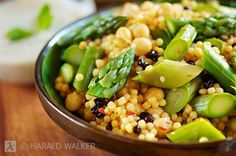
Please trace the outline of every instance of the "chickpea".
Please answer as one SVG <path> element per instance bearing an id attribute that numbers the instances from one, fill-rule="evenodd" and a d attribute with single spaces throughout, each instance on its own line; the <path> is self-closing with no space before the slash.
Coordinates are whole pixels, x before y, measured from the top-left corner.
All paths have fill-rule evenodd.
<path id="1" fill-rule="evenodd" d="M 63 87 L 63 83 L 59 82 L 61 83 L 55 83 L 55 88 L 57 91 L 61 91 L 62 87 Z"/>
<path id="2" fill-rule="evenodd" d="M 148 38 L 150 35 L 150 31 L 146 24 L 143 24 L 139 23 L 135 25 L 132 31 L 135 38 L 142 37 Z"/>
<path id="3" fill-rule="evenodd" d="M 66 96 L 65 105 L 66 109 L 68 109 L 70 111 L 75 111 L 79 110 L 79 109 L 82 105 L 84 103 L 84 99 L 82 95 L 76 92 L 72 92 L 74 93 L 69 94 Z"/>
<path id="4" fill-rule="evenodd" d="M 64 80 L 62 76 L 58 76 L 55 80 L 55 83 L 58 84 L 59 83 L 63 83 Z"/>
<path id="5" fill-rule="evenodd" d="M 116 38 L 113 40 L 113 44 L 117 47 L 121 48 L 122 49 L 128 46 L 128 44 L 126 44 L 131 42 L 129 41 L 126 42 L 124 39 L 120 38 Z"/>
<path id="6" fill-rule="evenodd" d="M 120 27 L 117 31 L 116 33 L 116 37 L 119 38 L 120 38 L 129 43 L 130 43 L 132 39 L 132 35 L 130 30 L 128 28 L 124 27 Z"/>
<path id="7" fill-rule="evenodd" d="M 157 101 L 158 100 L 164 99 L 165 94 L 164 96 L 164 91 L 162 89 L 153 87 L 149 89 L 145 94 L 145 99 L 149 99 L 148 98 L 153 96 L 156 97 Z"/>
<path id="8" fill-rule="evenodd" d="M 123 12 L 124 10 L 124 15 L 129 16 L 134 16 L 136 12 L 140 11 L 139 10 L 139 6 L 135 4 L 131 3 L 125 3 L 124 8 Z"/>
<path id="9" fill-rule="evenodd" d="M 82 108 L 81 106 L 77 112 L 81 115 L 85 114 L 83 113 L 85 108 L 83 105 Z"/>
<path id="10" fill-rule="evenodd" d="M 61 87 L 61 92 L 64 92 L 65 93 L 69 91 L 69 89 L 70 89 L 68 84 L 63 84 Z"/>
<path id="11" fill-rule="evenodd" d="M 143 56 L 147 53 L 152 49 L 152 44 L 150 40 L 146 38 L 135 38 L 137 39 L 133 40 L 132 45 L 133 48 L 134 46 L 136 54 L 138 56 Z"/>
<path id="12" fill-rule="evenodd" d="M 173 14 L 175 10 L 173 7 L 173 5 L 169 3 L 163 3 L 160 5 L 163 10 L 163 15 L 168 16 L 166 15 L 173 16 Z"/>
<path id="13" fill-rule="evenodd" d="M 141 5 L 141 9 L 144 10 L 150 10 L 154 8 L 152 7 L 156 6 L 152 3 L 154 2 L 146 1 Z"/>
<path id="14" fill-rule="evenodd" d="M 95 117 L 92 113 L 90 109 L 86 108 L 83 110 L 83 116 L 86 121 L 92 121 Z"/>

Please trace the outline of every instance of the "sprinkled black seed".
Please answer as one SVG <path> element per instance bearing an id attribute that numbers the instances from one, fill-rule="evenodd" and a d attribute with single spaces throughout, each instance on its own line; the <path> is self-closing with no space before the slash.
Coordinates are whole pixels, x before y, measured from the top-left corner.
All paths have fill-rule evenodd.
<path id="1" fill-rule="evenodd" d="M 141 118 L 139 119 L 143 119 L 146 123 L 150 122 L 153 122 L 154 120 L 154 118 L 150 113 L 146 112 L 142 112 L 143 113 L 140 113 L 139 117 Z"/>
<path id="2" fill-rule="evenodd" d="M 117 97 L 115 93 L 109 100 L 108 103 L 110 101 L 114 101 Z"/>
<path id="3" fill-rule="evenodd" d="M 219 47 L 216 45 L 212 44 L 211 47 Z"/>
<path id="4" fill-rule="evenodd" d="M 185 10 L 191 10 L 191 8 L 185 6 L 184 9 Z"/>
<path id="5" fill-rule="evenodd" d="M 190 60 L 186 63 L 193 65 L 195 65 L 195 62 L 192 60 Z"/>
<path id="6" fill-rule="evenodd" d="M 109 101 L 109 99 L 102 98 L 98 98 L 94 100 L 95 103 L 97 107 L 100 107 L 98 108 L 105 106 Z"/>
<path id="7" fill-rule="evenodd" d="M 214 81 L 215 80 L 210 79 L 212 80 L 210 80 L 203 82 L 203 87 L 207 89 L 213 87 Z"/>
<path id="8" fill-rule="evenodd" d="M 136 134 L 140 134 L 141 132 L 141 128 L 137 125 L 133 128 L 133 132 Z"/>
<path id="9" fill-rule="evenodd" d="M 157 61 L 160 55 L 159 54 L 156 50 L 151 50 L 150 52 L 146 54 L 146 57 L 154 61 Z"/>
<path id="10" fill-rule="evenodd" d="M 204 72 L 203 77 L 203 87 L 207 89 L 213 87 L 214 82 L 214 78 L 210 75 L 208 73 Z"/>
<path id="11" fill-rule="evenodd" d="M 108 123 L 107 127 L 106 125 L 106 130 L 107 130 L 111 131 L 113 127 L 112 127 L 111 123 L 112 122 Z"/>
<path id="12" fill-rule="evenodd" d="M 236 46 L 236 43 L 234 43 L 233 42 L 232 47 Z"/>
<path id="13" fill-rule="evenodd" d="M 99 107 L 95 106 L 92 108 L 91 107 L 91 112 L 98 118 L 102 118 L 106 115 L 100 112 L 99 111 Z"/>
<path id="14" fill-rule="evenodd" d="M 145 70 L 145 69 L 149 64 L 145 59 L 141 58 L 138 60 L 138 65 L 142 67 L 143 70 Z"/>

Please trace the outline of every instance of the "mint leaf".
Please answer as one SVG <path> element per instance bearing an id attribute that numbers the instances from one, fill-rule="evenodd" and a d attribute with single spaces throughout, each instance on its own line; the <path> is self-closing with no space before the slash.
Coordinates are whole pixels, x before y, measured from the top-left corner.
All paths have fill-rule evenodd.
<path id="1" fill-rule="evenodd" d="M 39 30 L 44 30 L 48 29 L 51 25 L 52 23 L 53 17 L 51 13 L 51 10 L 48 4 L 45 4 L 41 9 L 38 15 L 37 20 L 37 26 Z"/>
<path id="2" fill-rule="evenodd" d="M 13 28 L 8 31 L 6 35 L 7 35 L 8 39 L 12 41 L 18 40 L 29 37 L 30 36 L 34 33 L 30 31 L 28 31 L 22 28 L 16 27 L 17 28 Z"/>
<path id="3" fill-rule="evenodd" d="M 53 17 L 51 13 L 51 10 L 48 4 L 44 4 L 40 10 L 40 11 L 37 17 L 37 24 L 36 33 L 39 30 L 44 30 L 48 29 L 51 25 L 52 23 Z M 17 27 L 10 29 L 6 34 L 7 38 L 12 41 L 19 40 L 25 38 L 26 38 L 33 35 L 35 31 L 32 31 L 36 29 L 28 30 L 27 30 L 24 28 Z"/>

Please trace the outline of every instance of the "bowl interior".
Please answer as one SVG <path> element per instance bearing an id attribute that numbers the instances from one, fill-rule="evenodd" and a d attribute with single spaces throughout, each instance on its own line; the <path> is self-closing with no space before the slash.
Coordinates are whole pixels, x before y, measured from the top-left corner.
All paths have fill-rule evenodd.
<path id="1" fill-rule="evenodd" d="M 69 34 L 77 29 L 83 25 L 88 21 L 99 15 L 108 16 L 112 14 L 116 8 L 114 8 L 96 14 L 82 19 L 71 24 L 67 26 L 61 30 L 54 36 L 52 38 L 46 45 L 43 49 L 38 58 L 36 65 L 36 83 L 39 87 L 41 92 L 43 92 L 44 96 L 55 105 L 56 105 L 66 111 L 63 106 L 64 106 L 64 101 L 54 87 L 54 79 L 57 77 L 59 69 L 63 62 L 62 63 L 61 55 L 63 51 L 65 48 L 58 46 L 57 43 L 62 37 Z M 208 144 L 208 147 L 214 147 L 213 142 L 210 143 L 202 144 L 183 144 L 184 145 L 178 144 L 167 144 L 171 146 L 168 147 L 170 147 L 179 148 L 177 147 L 184 148 L 195 148 L 195 147 L 200 148 L 204 147 L 204 145 Z M 138 144 L 139 143 L 144 143 L 144 141 L 142 141 L 135 139 L 130 139 L 131 141 L 130 142 Z M 226 141 L 218 141 L 217 145 L 224 143 L 222 144 L 227 145 Z M 149 144 L 159 145 L 162 143 L 150 143 L 146 142 L 147 146 Z M 108 135 L 114 137 L 116 139 L 120 137 L 120 136 L 116 137 L 115 135 Z M 68 110 L 66 114 L 71 114 Z M 198 145 L 194 147 L 190 146 L 194 145 Z M 104 132 L 104 134 L 109 134 L 106 132 Z M 96 127 L 93 128 L 96 130 Z M 123 138 L 128 139 L 126 138 L 122 136 Z M 235 144 L 235 139 L 234 142 Z"/>

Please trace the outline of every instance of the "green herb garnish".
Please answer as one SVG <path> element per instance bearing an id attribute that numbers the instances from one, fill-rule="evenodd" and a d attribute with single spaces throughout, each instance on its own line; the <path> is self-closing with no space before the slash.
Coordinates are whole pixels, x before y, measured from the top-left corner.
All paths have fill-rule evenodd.
<path id="1" fill-rule="evenodd" d="M 50 7 L 48 4 L 45 4 L 42 8 L 37 18 L 37 25 L 39 30 L 45 30 L 49 28 L 51 26 L 53 18 Z"/>
<path id="2" fill-rule="evenodd" d="M 29 30 L 28 30 L 25 28 L 18 27 L 12 28 L 6 33 L 7 38 L 11 41 L 14 41 L 23 39 L 29 37 L 33 35 L 38 31 L 44 30 L 48 29 L 51 25 L 52 24 L 53 16 L 52 16 L 50 8 L 48 4 L 44 4 L 46 5 L 43 5 L 37 17 L 37 27 L 35 31 L 34 29 L 36 28 Z"/>
<path id="3" fill-rule="evenodd" d="M 19 40 L 30 36 L 34 33 L 33 32 L 23 29 L 25 28 L 21 28 L 15 27 L 17 28 L 13 28 L 8 31 L 6 35 L 7 35 L 8 39 L 12 41 Z"/>

